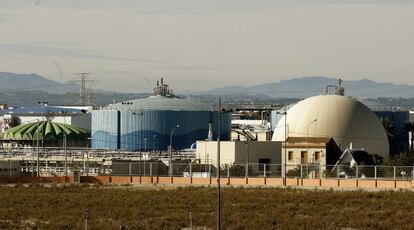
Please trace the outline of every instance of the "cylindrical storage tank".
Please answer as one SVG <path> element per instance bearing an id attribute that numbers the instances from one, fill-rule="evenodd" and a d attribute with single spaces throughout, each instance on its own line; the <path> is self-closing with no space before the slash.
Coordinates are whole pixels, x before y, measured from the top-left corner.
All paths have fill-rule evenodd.
<path id="1" fill-rule="evenodd" d="M 96 110 L 92 112 L 92 147 L 96 149 L 114 149 L 150 151 L 159 151 L 166 150 L 170 144 L 172 133 L 172 145 L 174 149 L 184 149 L 189 148 L 198 140 L 204 140 L 208 138 L 209 128 L 209 123 L 212 124 L 213 139 L 217 139 L 218 112 L 212 107 L 190 99 L 183 99 L 175 97 L 169 97 L 157 95 L 142 99 L 133 100 L 111 105 L 101 110 Z M 221 113 L 221 140 L 229 140 L 231 125 L 230 127 L 231 117 L 230 113 Z"/>

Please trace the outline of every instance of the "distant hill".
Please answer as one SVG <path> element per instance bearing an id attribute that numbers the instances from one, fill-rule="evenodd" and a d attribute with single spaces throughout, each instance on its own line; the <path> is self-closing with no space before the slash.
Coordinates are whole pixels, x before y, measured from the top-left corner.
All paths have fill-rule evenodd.
<path id="1" fill-rule="evenodd" d="M 50 93 L 61 94 L 72 92 L 78 92 L 80 87 L 75 84 L 69 83 L 61 83 L 51 80 L 45 78 L 36 74 L 19 74 L 4 72 L 0 72 L 0 92 L 24 91 L 28 91 L 32 90 L 37 91 L 42 91 Z"/>
<path id="2" fill-rule="evenodd" d="M 22 91 L 4 92 L 0 92 L 0 103 L 4 103 L 10 106 L 30 106 L 37 105 L 39 101 L 47 101 L 49 105 L 78 105 L 79 101 L 79 94 L 76 92 L 72 93 L 56 94 L 49 93 L 42 91 L 36 91 L 32 90 L 30 91 Z M 107 105 L 111 103 L 140 98 L 150 96 L 147 94 L 119 93 L 103 93 L 97 92 L 93 98 L 94 104 L 98 106 L 103 106 Z"/>
<path id="3" fill-rule="evenodd" d="M 282 97 L 287 98 L 303 98 L 320 94 L 323 92 L 326 85 L 337 85 L 337 78 L 319 77 L 306 77 L 304 78 L 300 78 L 253 86 L 251 87 L 233 86 L 229 86 L 215 89 L 205 92 L 207 94 L 234 94 L 243 93 L 251 95 L 264 94 L 270 97 L 278 98 Z M 351 81 L 347 81 L 345 78 L 343 85 L 345 88 L 345 94 L 355 97 L 366 97 L 370 98 L 385 97 L 393 97 L 414 98 L 414 86 L 406 85 L 400 85 L 389 83 L 381 83 L 366 79 Z"/>

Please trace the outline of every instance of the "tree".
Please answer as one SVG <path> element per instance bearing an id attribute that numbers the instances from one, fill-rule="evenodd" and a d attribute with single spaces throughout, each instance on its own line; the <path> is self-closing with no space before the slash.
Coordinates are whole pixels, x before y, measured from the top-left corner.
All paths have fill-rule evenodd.
<path id="1" fill-rule="evenodd" d="M 410 133 L 411 135 L 410 145 L 410 149 L 413 150 L 414 146 L 413 147 L 414 141 L 414 122 L 409 122 L 405 124 L 405 127 L 406 131 Z"/>
<path id="2" fill-rule="evenodd" d="M 398 157 L 394 157 L 387 159 L 384 161 L 384 165 L 395 166 L 413 166 L 414 164 L 414 151 L 412 150 L 405 153 L 403 153 L 399 156 Z"/>
<path id="3" fill-rule="evenodd" d="M 383 126 L 386 132 L 387 136 L 389 140 L 393 138 L 394 136 L 394 125 L 393 121 L 388 118 L 382 118 L 380 119 Z"/>
<path id="4" fill-rule="evenodd" d="M 380 120 L 383 126 L 386 133 L 390 149 L 390 154 L 394 155 L 398 154 L 400 154 L 395 152 L 395 143 L 393 142 L 394 138 L 394 122 L 390 119 L 387 117 L 383 118 L 380 118 Z"/>

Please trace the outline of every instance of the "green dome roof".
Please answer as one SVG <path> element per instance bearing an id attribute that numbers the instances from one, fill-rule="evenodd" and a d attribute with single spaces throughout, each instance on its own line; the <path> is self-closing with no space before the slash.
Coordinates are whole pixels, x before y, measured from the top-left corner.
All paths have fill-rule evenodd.
<path id="1" fill-rule="evenodd" d="M 68 139 L 83 139 L 89 137 L 89 134 L 86 129 L 81 128 L 66 124 L 52 122 L 50 121 L 44 121 L 42 122 L 37 122 L 25 124 L 22 124 L 7 130 L 4 134 L 3 139 L 6 140 L 36 140 L 39 132 L 39 139 L 50 140 L 63 139 L 63 132 L 65 132 Z"/>

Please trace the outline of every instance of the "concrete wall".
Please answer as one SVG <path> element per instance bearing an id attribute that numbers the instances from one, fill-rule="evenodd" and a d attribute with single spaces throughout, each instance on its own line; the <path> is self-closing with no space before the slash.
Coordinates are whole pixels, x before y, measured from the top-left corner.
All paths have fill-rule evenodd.
<path id="1" fill-rule="evenodd" d="M 363 179 L 309 179 L 291 178 L 284 180 L 281 178 L 223 178 L 219 181 L 222 185 L 239 186 L 265 186 L 278 187 L 282 186 L 324 188 L 339 188 L 350 189 L 354 188 L 371 190 L 369 189 L 379 189 L 383 190 L 392 189 L 414 190 L 414 181 L 410 180 L 385 180 Z M 81 176 L 81 182 L 86 183 L 117 184 L 144 184 L 167 185 L 179 185 L 183 186 L 200 185 L 216 185 L 217 183 L 216 178 L 166 177 L 157 177 L 121 176 Z M 74 182 L 72 177 L 16 177 L 0 177 L 0 183 L 53 183 Z"/>
<path id="2" fill-rule="evenodd" d="M 240 141 L 222 141 L 221 144 L 220 158 L 221 164 L 245 164 L 246 160 L 246 154 L 248 154 L 248 159 L 249 163 L 258 164 L 260 159 L 270 159 L 270 164 L 281 164 L 281 142 L 267 141 L 252 141 L 247 143 Z M 209 142 L 203 141 L 197 141 L 196 157 L 202 161 L 200 162 L 209 162 L 216 165 L 217 153 L 217 142 L 213 141 Z"/>
<path id="3" fill-rule="evenodd" d="M 216 164 L 217 154 L 217 142 L 215 141 L 197 141 L 196 158 L 200 159 L 201 162 L 207 164 Z M 221 141 L 221 146 L 220 144 L 221 149 L 220 154 L 220 160 L 221 164 L 231 164 L 235 162 L 235 153 L 236 149 L 235 145 L 233 141 Z"/>

